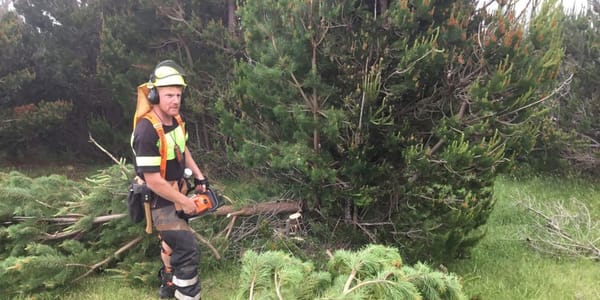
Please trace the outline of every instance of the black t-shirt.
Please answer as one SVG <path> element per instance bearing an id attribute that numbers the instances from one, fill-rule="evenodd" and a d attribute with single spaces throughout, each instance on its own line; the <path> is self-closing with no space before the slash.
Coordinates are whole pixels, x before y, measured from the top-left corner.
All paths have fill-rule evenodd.
<path id="1" fill-rule="evenodd" d="M 135 158 L 136 173 L 144 180 L 143 173 L 151 173 L 160 172 L 160 162 L 161 156 L 159 150 L 159 139 L 158 134 L 149 120 L 145 119 L 141 119 L 137 124 L 133 134 L 131 144 L 134 152 Z M 179 181 L 183 176 L 185 165 L 184 159 L 185 143 L 185 136 L 181 142 L 182 133 L 177 122 L 173 117 L 173 125 L 169 126 L 162 125 L 167 141 L 167 152 L 170 152 L 172 157 L 167 156 L 165 180 L 169 181 Z M 153 207 L 158 208 L 173 204 L 172 202 L 156 195 L 156 203 Z M 173 141 L 178 140 L 180 146 L 178 150 L 169 144 Z M 173 155 L 172 153 L 177 151 L 181 152 L 177 155 Z M 179 138 L 176 137 L 179 133 Z"/>

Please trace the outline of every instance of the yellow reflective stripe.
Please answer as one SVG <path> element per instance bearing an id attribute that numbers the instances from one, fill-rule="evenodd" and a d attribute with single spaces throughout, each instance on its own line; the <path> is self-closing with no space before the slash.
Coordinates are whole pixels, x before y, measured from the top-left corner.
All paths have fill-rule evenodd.
<path id="1" fill-rule="evenodd" d="M 173 276 L 172 280 L 173 284 L 179 287 L 185 287 L 193 285 L 197 283 L 198 281 L 198 276 L 194 276 L 193 278 L 189 279 L 182 279 L 178 278 L 175 276 Z"/>
<path id="2" fill-rule="evenodd" d="M 201 292 L 194 296 L 189 296 L 185 295 L 178 290 L 176 290 L 174 296 L 176 299 L 181 300 L 199 300 L 201 296 Z"/>
<path id="3" fill-rule="evenodd" d="M 171 160 L 177 158 L 174 149 L 176 143 L 179 147 L 179 148 L 182 153 L 185 151 L 186 137 L 184 136 L 183 131 L 180 126 L 165 135 L 167 142 L 167 160 Z M 159 141 L 157 146 L 161 146 Z"/>
<path id="4" fill-rule="evenodd" d="M 138 167 L 153 166 L 160 166 L 161 160 L 161 156 L 137 156 L 136 159 L 136 164 Z"/>

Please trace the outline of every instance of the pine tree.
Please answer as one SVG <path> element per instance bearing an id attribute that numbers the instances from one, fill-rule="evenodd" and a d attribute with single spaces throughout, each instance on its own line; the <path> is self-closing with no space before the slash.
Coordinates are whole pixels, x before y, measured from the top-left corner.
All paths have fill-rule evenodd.
<path id="1" fill-rule="evenodd" d="M 259 254 L 253 251 L 247 251 L 242 258 L 242 271 L 239 278 L 239 289 L 236 299 L 432 299 L 466 299 L 459 278 L 455 275 L 434 270 L 421 263 L 414 266 L 404 266 L 397 249 L 378 245 L 369 245 L 358 251 L 339 250 L 332 254 L 327 264 L 327 270 L 317 270 L 311 262 L 305 262 L 280 251 L 269 251 Z"/>
<path id="2" fill-rule="evenodd" d="M 3 102 L 3 117 L 11 121 L 4 123 L 2 135 L 6 142 L 1 151 L 12 159 L 21 159 L 27 155 L 50 156 L 64 155 L 65 149 L 82 148 L 88 147 L 86 130 L 73 130 L 65 124 L 69 122 L 75 128 L 82 128 L 89 116 L 83 112 L 93 110 L 95 95 L 88 92 L 100 90 L 93 79 L 94 74 L 97 41 L 94 34 L 95 26 L 92 6 L 85 5 L 78 1 L 12 1 L 14 9 L 2 16 L 5 21 L 11 18 L 19 25 L 11 29 L 3 27 L 2 38 L 15 39 L 4 48 L 1 64 L 1 76 L 8 75 L 0 93 Z M 28 126 L 26 118 L 49 120 L 45 127 L 13 133 L 14 129 L 22 128 L 22 121 Z M 26 80 L 14 80 L 20 78 Z M 18 31 L 13 29 L 22 28 Z M 70 105 L 60 105 L 66 103 Z"/>
<path id="3" fill-rule="evenodd" d="M 221 138 L 214 128 L 216 121 L 211 107 L 227 85 L 236 52 L 235 41 L 224 25 L 228 10 L 223 1 L 163 1 L 159 3 L 144 1 L 101 1 L 99 5 L 100 23 L 100 38 L 98 66 L 98 78 L 109 90 L 120 110 L 118 114 L 113 116 L 114 122 L 108 122 L 100 116 L 92 130 L 103 138 L 98 140 L 104 145 L 119 154 L 129 154 L 128 139 L 131 129 L 131 117 L 135 109 L 134 94 L 137 85 L 147 80 L 157 62 L 171 58 L 183 67 L 188 85 L 185 90 L 182 111 L 187 120 L 191 149 L 205 153 L 221 142 Z M 111 141 L 116 124 L 120 134 L 119 138 Z"/>
<path id="4" fill-rule="evenodd" d="M 337 109 L 325 103 L 335 93 L 335 89 L 323 79 L 322 72 L 328 72 L 321 63 L 324 58 L 319 52 L 327 33 L 334 25 L 326 22 L 340 13 L 341 7 L 322 1 L 309 2 L 289 1 L 269 1 L 258 4 L 246 3 L 240 11 L 248 60 L 238 64 L 236 77 L 240 78 L 232 89 L 241 97 L 230 108 L 235 115 L 223 115 L 221 120 L 227 131 L 250 142 L 243 145 L 245 149 L 240 153 L 248 163 L 258 166 L 288 182 L 296 183 L 295 190 L 303 191 L 304 197 L 309 197 L 315 206 L 330 206 L 332 190 L 320 188 L 327 185 L 336 185 L 336 174 L 330 166 L 337 164 L 328 151 L 320 151 L 332 140 L 336 140 L 339 113 Z"/>
<path id="5" fill-rule="evenodd" d="M 297 198 L 306 201 L 306 209 L 315 209 L 332 218 L 342 217 L 373 241 L 395 243 L 411 258 L 451 259 L 462 255 L 482 237 L 482 228 L 493 207 L 493 182 L 495 175 L 532 149 L 544 111 L 539 104 L 551 99 L 561 58 L 561 13 L 550 0 L 527 26 L 520 23 L 510 5 L 491 12 L 476 9 L 473 1 L 392 1 L 384 11 L 375 9 L 376 1 L 306 1 L 288 0 L 246 4 L 239 9 L 247 58 L 237 65 L 233 98 L 223 98 L 221 123 L 224 133 L 231 137 L 239 158 L 294 191 Z M 376 232 L 360 224 L 384 224 Z"/>

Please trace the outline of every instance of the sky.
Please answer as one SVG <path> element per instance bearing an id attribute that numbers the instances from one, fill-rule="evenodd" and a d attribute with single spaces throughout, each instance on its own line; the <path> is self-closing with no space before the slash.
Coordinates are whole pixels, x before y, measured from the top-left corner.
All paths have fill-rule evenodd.
<path id="1" fill-rule="evenodd" d="M 587 5 L 587 0 L 563 0 L 563 5 L 565 8 L 566 9 L 570 9 L 574 8 L 578 10 L 582 10 L 581 9 L 586 7 Z"/>
<path id="2" fill-rule="evenodd" d="M 566 12 L 569 12 L 573 10 L 571 9 L 576 9 L 576 11 L 580 11 L 581 10 L 587 6 L 587 0 L 562 0 L 562 3 L 563 6 Z M 521 11 L 530 1 L 532 2 L 535 0 L 515 0 L 516 2 L 516 9 L 517 11 Z M 479 0 L 480 5 L 484 3 L 487 3 L 494 0 Z M 498 6 L 495 5 L 495 4 L 491 4 L 489 8 L 493 9 Z M 542 0 L 537 1 L 542 2 Z"/>

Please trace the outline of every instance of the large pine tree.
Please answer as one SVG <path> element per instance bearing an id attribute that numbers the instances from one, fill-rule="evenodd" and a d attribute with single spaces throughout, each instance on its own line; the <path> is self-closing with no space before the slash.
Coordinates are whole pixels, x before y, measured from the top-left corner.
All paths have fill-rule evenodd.
<path id="1" fill-rule="evenodd" d="M 307 206 L 333 218 L 342 217 L 375 242 L 393 242 L 412 257 L 447 259 L 460 256 L 481 237 L 481 229 L 493 207 L 493 180 L 498 171 L 532 148 L 542 110 L 538 104 L 552 97 L 558 67 L 562 58 L 560 20 L 561 14 L 550 1 L 526 27 L 519 22 L 513 10 L 501 6 L 494 13 L 476 9 L 474 1 L 339 1 L 286 1 L 247 2 L 240 10 L 246 57 L 237 66 L 235 96 L 221 102 L 223 131 L 233 138 L 235 150 L 241 159 L 289 187 Z"/>

